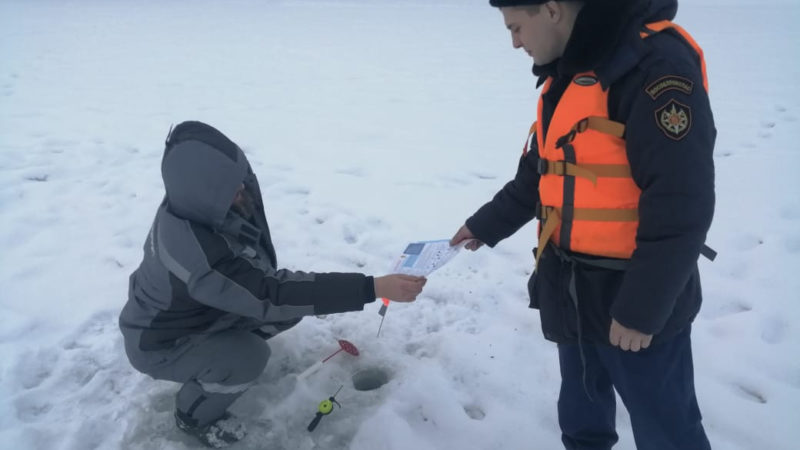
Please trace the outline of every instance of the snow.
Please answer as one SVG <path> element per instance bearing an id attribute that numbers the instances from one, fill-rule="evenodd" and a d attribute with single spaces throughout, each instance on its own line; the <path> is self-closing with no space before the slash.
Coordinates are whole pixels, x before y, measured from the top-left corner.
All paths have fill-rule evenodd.
<path id="1" fill-rule="evenodd" d="M 482 0 L 414 1 L 104 1 L 5 0 L 0 3 L 0 321 L 0 447 L 19 449 L 186 449 L 196 444 L 177 430 L 172 419 L 174 384 L 153 380 L 132 370 L 125 357 L 115 319 L 127 296 L 127 278 L 140 262 L 141 246 L 163 192 L 158 165 L 169 125 L 194 118 L 218 127 L 246 150 L 262 185 L 281 266 L 300 270 L 384 273 L 408 241 L 449 238 L 470 214 L 513 176 L 521 146 L 533 117 L 536 94 L 526 54 L 512 49 L 500 15 Z M 527 308 L 526 280 L 531 270 L 535 231 L 532 223 L 494 249 L 463 253 L 432 277 L 416 304 L 391 304 L 380 338 L 376 338 L 379 301 L 360 312 L 310 319 L 270 341 L 273 357 L 255 386 L 232 407 L 251 432 L 236 448 L 324 449 L 559 449 L 556 402 L 560 378 L 555 347 L 541 337 L 538 314 Z M 701 262 L 706 302 L 692 330 L 697 390 L 706 429 L 715 449 L 793 449 L 799 439 L 800 361 L 797 357 L 800 289 L 800 168 L 799 5 L 795 0 L 743 1 L 699 0 L 682 3 L 676 22 L 688 29 L 706 51 L 716 123 L 717 211 L 708 243 L 721 253 L 715 263 Z M 351 375 L 363 369 L 383 369 L 390 381 L 375 391 L 355 391 Z M 361 356 L 339 355 L 303 382 L 296 375 L 337 349 L 336 339 L 353 341 Z M 319 403 L 342 385 L 337 407 L 312 434 L 306 431 Z M 627 414 L 619 407 L 620 449 L 634 449 Z"/>

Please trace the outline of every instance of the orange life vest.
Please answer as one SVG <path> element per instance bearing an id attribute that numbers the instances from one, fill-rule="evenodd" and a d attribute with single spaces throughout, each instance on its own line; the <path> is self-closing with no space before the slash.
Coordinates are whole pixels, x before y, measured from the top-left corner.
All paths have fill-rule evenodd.
<path id="1" fill-rule="evenodd" d="M 609 120 L 608 91 L 603 89 L 593 72 L 576 74 L 562 96 L 553 114 L 545 141 L 541 121 L 534 122 L 527 140 L 536 139 L 539 151 L 539 172 L 541 176 L 539 184 L 540 207 L 536 214 L 540 220 L 537 261 L 550 240 L 558 247 L 576 252 L 604 257 L 629 259 L 636 247 L 636 236 L 638 225 L 638 205 L 641 192 L 632 177 L 624 140 L 625 124 Z M 698 55 L 702 67 L 704 89 L 708 90 L 706 71 L 702 50 L 686 31 L 669 21 L 647 24 L 640 34 L 643 39 L 669 28 L 680 34 Z M 547 78 L 541 94 L 545 94 L 551 86 L 552 78 Z M 538 117 L 542 115 L 543 101 L 540 95 L 538 106 Z"/>

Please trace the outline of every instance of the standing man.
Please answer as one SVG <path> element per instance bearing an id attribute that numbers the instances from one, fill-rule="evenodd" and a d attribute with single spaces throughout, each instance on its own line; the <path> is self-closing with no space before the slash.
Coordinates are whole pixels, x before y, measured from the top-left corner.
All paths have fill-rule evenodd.
<path id="1" fill-rule="evenodd" d="M 224 447 L 244 437 L 244 427 L 231 419 L 226 410 L 262 374 L 270 354 L 266 339 L 297 324 L 303 316 L 362 310 L 365 304 L 381 297 L 403 302 L 413 301 L 426 283 L 424 278 L 396 275 L 375 278 L 358 273 L 305 273 L 278 269 L 258 182 L 242 150 L 218 130 L 201 122 L 184 122 L 175 127 L 168 137 L 161 168 L 166 192 L 144 246 L 144 260 L 130 278 L 129 296 L 119 320 L 127 355 L 134 368 L 156 379 L 173 381 L 183 384 L 176 396 L 175 420 L 178 427 L 210 447 Z"/>
<path id="2" fill-rule="evenodd" d="M 451 244 L 475 238 L 467 247 L 475 251 L 483 242 L 492 247 L 535 217 L 540 221 L 535 271 L 528 284 L 532 307 L 539 309 L 544 337 L 558 344 L 562 382 L 557 412 L 566 449 L 610 449 L 618 439 L 615 429 L 615 388 L 630 414 L 637 449 L 676 450 L 710 449 L 695 396 L 690 338 L 690 326 L 702 303 L 697 262 L 712 220 L 714 204 L 714 169 L 712 155 L 716 133 L 707 93 L 708 89 L 702 51 L 688 33 L 671 22 L 677 11 L 677 0 L 590 0 L 584 1 L 490 0 L 492 6 L 499 7 L 515 48 L 523 48 L 534 60 L 533 72 L 542 88 L 538 104 L 538 116 L 528 135 L 516 176 L 456 232 Z"/>

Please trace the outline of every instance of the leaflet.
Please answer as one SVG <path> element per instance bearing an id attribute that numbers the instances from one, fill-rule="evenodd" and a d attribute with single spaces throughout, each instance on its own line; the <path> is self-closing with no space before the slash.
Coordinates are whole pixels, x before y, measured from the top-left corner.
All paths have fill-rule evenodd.
<path id="1" fill-rule="evenodd" d="M 423 241 L 419 242 L 409 243 L 394 265 L 392 272 L 395 273 L 417 276 L 427 276 L 447 263 L 463 248 L 467 241 L 455 246 L 450 246 L 448 239 L 443 240 Z"/>

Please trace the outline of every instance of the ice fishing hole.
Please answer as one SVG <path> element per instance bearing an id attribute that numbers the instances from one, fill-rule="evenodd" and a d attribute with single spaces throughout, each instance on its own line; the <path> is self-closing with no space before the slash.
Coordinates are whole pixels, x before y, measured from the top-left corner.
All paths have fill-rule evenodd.
<path id="1" fill-rule="evenodd" d="M 355 373 L 352 378 L 353 384 L 355 389 L 361 391 L 368 391 L 377 389 L 389 382 L 389 375 L 385 370 L 378 368 L 370 368 L 361 370 Z"/>

